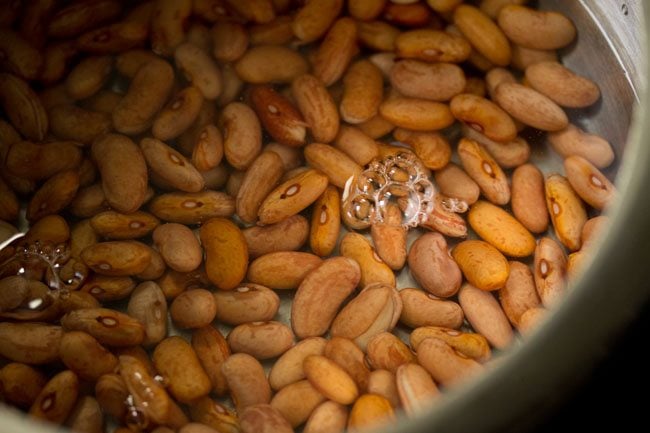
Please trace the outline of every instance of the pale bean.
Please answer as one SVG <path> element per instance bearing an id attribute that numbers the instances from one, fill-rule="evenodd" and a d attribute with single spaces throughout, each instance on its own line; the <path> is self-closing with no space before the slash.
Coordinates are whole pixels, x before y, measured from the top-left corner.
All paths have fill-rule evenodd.
<path id="1" fill-rule="evenodd" d="M 399 408 L 400 402 L 398 394 L 395 374 L 387 370 L 381 369 L 376 369 L 371 372 L 369 376 L 367 391 L 370 394 L 376 394 L 388 400 L 393 408 Z"/>
<path id="2" fill-rule="evenodd" d="M 493 347 L 500 349 L 504 349 L 512 343 L 514 336 L 511 326 L 503 310 L 494 296 L 488 292 L 477 288 L 467 283 L 459 289 L 459 302 L 463 310 L 468 321 L 476 331 L 485 337 Z"/>
<path id="3" fill-rule="evenodd" d="M 600 97 L 600 91 L 598 85 L 593 81 L 577 74 L 570 69 L 562 65 L 558 62 L 538 62 L 526 68 L 525 76 L 528 83 L 534 88 L 550 98 L 560 106 L 572 108 L 582 108 L 587 107 L 595 103 Z"/>
<path id="4" fill-rule="evenodd" d="M 396 386 L 399 398 L 401 404 L 409 415 L 414 415 L 430 407 L 440 395 L 438 388 L 428 372 L 422 367 L 415 363 L 408 363 L 399 367 L 396 372 L 395 377 Z"/>
<path id="5" fill-rule="evenodd" d="M 169 392 L 180 402 L 188 403 L 208 394 L 212 387 L 211 381 L 205 372 L 192 346 L 181 337 L 173 336 L 162 340 L 155 348 L 152 355 L 152 359 L 157 372 L 167 379 Z"/>
<path id="6" fill-rule="evenodd" d="M 403 324 L 412 328 L 417 328 L 423 326 L 440 326 L 450 328 L 458 328 L 462 325 L 464 317 L 462 309 L 456 302 L 440 299 L 419 289 L 410 288 L 406 288 L 399 291 L 403 306 L 400 320 Z"/>
<path id="7" fill-rule="evenodd" d="M 307 420 L 314 409 L 326 399 L 324 395 L 320 392 L 307 380 L 302 380 L 288 385 L 283 388 L 276 393 L 271 400 L 270 405 L 276 410 L 290 423 L 293 428 L 296 428 Z"/>
<path id="8" fill-rule="evenodd" d="M 514 216 L 529 230 L 534 233 L 542 233 L 547 230 L 549 222 L 549 216 L 546 208 L 544 188 L 544 178 L 542 173 L 534 164 L 525 164 L 516 168 L 512 175 L 512 200 L 511 205 Z"/>
<path id="9" fill-rule="evenodd" d="M 587 133 L 573 124 L 569 124 L 566 128 L 560 131 L 547 134 L 549 142 L 555 151 L 565 158 L 572 155 L 576 155 L 581 156 L 599 168 L 604 168 L 609 166 L 615 160 L 615 155 L 612 147 L 609 142 L 599 135 Z"/>
<path id="10" fill-rule="evenodd" d="M 511 41 L 516 44 L 530 48 L 548 50 L 562 48 L 570 44 L 576 38 L 576 28 L 572 21 L 565 15 L 559 12 L 536 10 L 525 6 L 513 4 L 503 7 L 498 14 L 498 24 Z"/>
<path id="11" fill-rule="evenodd" d="M 339 433 L 344 431 L 347 423 L 348 409 L 344 406 L 332 401 L 325 401 L 315 408 L 310 415 L 304 426 L 303 431 L 305 433 Z"/>
<path id="12" fill-rule="evenodd" d="M 394 374 L 400 366 L 407 363 L 415 362 L 415 357 L 408 346 L 396 336 L 389 332 L 383 332 L 376 335 L 369 340 L 367 347 L 367 351 L 368 361 L 372 368 L 376 370 L 381 369 L 389 371 Z"/>
<path id="13" fill-rule="evenodd" d="M 480 194 L 480 189 L 478 185 L 463 169 L 454 163 L 450 162 L 442 168 L 435 171 L 434 176 L 435 181 L 439 188 L 441 193 L 448 197 L 452 197 L 462 200 L 470 205 L 477 201 Z"/>
<path id="14" fill-rule="evenodd" d="M 598 210 L 604 210 L 615 198 L 617 193 L 615 187 L 603 173 L 587 160 L 580 156 L 576 155 L 568 156 L 564 161 L 564 166 L 568 181 L 579 196 L 587 203 Z"/>
<path id="15" fill-rule="evenodd" d="M 463 356 L 442 340 L 435 338 L 427 338 L 422 341 L 418 347 L 417 354 L 419 364 L 423 366 L 435 381 L 446 388 L 450 388 L 468 380 L 481 372 L 483 369 L 482 365 L 470 358 Z"/>
<path id="16" fill-rule="evenodd" d="M 142 344 L 145 346 L 150 346 L 159 342 L 167 335 L 167 303 L 163 292 L 159 286 L 153 281 L 145 281 L 137 286 L 131 295 L 127 307 L 127 313 L 142 323 L 144 327 L 144 331 L 145 335 Z"/>
<path id="17" fill-rule="evenodd" d="M 190 329 L 201 328 L 210 324 L 215 318 L 217 311 L 217 304 L 211 292 L 203 289 L 194 289 L 182 293 L 174 299 L 170 306 L 169 310 L 171 318 L 178 327 L 184 329 Z"/>
<path id="18" fill-rule="evenodd" d="M 568 126 L 568 119 L 566 114 L 561 107 L 549 98 L 536 90 L 518 83 L 503 82 L 497 87 L 494 94 L 494 98 L 496 103 L 511 116 L 525 124 L 544 131 L 560 131 Z"/>
<path id="19" fill-rule="evenodd" d="M 236 406 L 238 412 L 243 411 L 246 407 L 261 403 L 266 404 L 271 403 L 271 390 L 262 365 L 253 357 L 244 353 L 240 353 L 232 355 L 226 359 L 221 368 L 226 378 L 227 383 Z"/>
<path id="20" fill-rule="evenodd" d="M 277 357 L 287 351 L 294 344 L 294 335 L 290 328 L 285 324 L 275 321 L 268 321 L 266 322 L 252 322 L 244 323 L 233 328 L 227 337 L 228 344 L 234 353 L 246 353 L 260 360 L 263 360 Z"/>
<path id="21" fill-rule="evenodd" d="M 532 152 L 531 147 L 525 138 L 518 136 L 513 140 L 505 143 L 496 142 L 490 139 L 476 130 L 466 125 L 461 125 L 462 135 L 467 138 L 475 140 L 485 147 L 488 152 L 501 167 L 505 169 L 517 167 L 527 162 Z"/>
<path id="22" fill-rule="evenodd" d="M 324 338 L 318 337 L 309 337 L 299 342 L 281 355 L 273 365 L 269 373 L 269 382 L 272 388 L 277 391 L 292 383 L 299 381 L 306 378 L 303 366 L 303 362 L 309 355 L 323 355 L 327 342 Z"/>
<path id="23" fill-rule="evenodd" d="M 529 309 L 540 306 L 541 302 L 537 293 L 533 274 L 528 266 L 520 262 L 514 261 L 509 261 L 510 271 L 509 276 L 504 286 L 498 293 L 501 306 L 510 321 L 515 327 L 519 328 L 520 320 L 523 313 Z"/>
<path id="24" fill-rule="evenodd" d="M 534 260 L 534 277 L 536 289 L 541 300 L 545 307 L 550 307 L 556 304 L 564 295 L 566 286 L 567 258 L 561 246 L 554 240 L 548 237 L 544 237 L 539 240 L 535 253 Z"/>

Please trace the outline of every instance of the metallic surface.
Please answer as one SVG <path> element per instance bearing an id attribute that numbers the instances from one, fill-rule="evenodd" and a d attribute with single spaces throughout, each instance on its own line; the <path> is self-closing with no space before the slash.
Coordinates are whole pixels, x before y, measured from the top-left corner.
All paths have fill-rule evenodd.
<path id="1" fill-rule="evenodd" d="M 650 222 L 646 221 L 650 206 L 645 197 L 650 184 L 650 149 L 643 140 L 650 135 L 650 113 L 646 85 L 648 74 L 643 47 L 650 46 L 650 40 L 643 30 L 643 21 L 649 22 L 650 12 L 640 1 L 588 0 L 550 0 L 539 2 L 541 8 L 565 11 L 577 24 L 580 41 L 562 53 L 565 64 L 599 83 L 605 96 L 586 116 L 573 115 L 572 120 L 587 130 L 601 134 L 614 145 L 618 160 L 615 168 L 607 172 L 621 191 L 618 204 L 613 207 L 611 228 L 601 241 L 601 246 L 589 269 L 573 288 L 572 292 L 553 314 L 551 319 L 525 342 L 502 356 L 491 372 L 462 388 L 448 392 L 436 408 L 416 419 L 400 419 L 398 424 L 385 432 L 465 432 L 518 431 L 535 424 L 552 406 L 560 403 L 568 388 L 575 385 L 604 354 L 618 333 L 634 318 L 644 301 L 650 299 L 649 271 L 638 266 L 639 258 L 650 257 Z M 27 420 L 23 415 L 0 406 L 0 431 L 53 432 L 57 429 Z M 562 166 L 559 157 L 548 151 L 540 135 L 534 148 L 533 160 L 549 172 Z M 411 279 L 407 271 L 400 274 L 400 287 Z M 288 316 L 288 299 L 284 299 L 280 316 Z M 633 124 L 628 137 L 628 126 L 633 118 Z"/>

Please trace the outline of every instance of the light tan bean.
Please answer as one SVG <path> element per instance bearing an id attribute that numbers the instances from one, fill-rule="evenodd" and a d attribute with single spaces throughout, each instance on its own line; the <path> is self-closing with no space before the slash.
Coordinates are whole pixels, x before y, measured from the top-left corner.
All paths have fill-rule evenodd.
<path id="1" fill-rule="evenodd" d="M 356 127 L 346 126 L 341 126 L 338 134 L 333 144 L 338 149 L 346 154 L 358 164 L 363 166 L 367 164 L 373 159 L 378 157 L 379 151 L 377 143 L 371 138 Z"/>
<path id="2" fill-rule="evenodd" d="M 443 129 L 451 125 L 454 120 L 453 116 L 447 105 L 442 103 L 418 98 L 395 97 L 387 99 L 381 104 L 379 109 L 381 116 L 393 124 L 400 127 L 417 131 L 430 131 Z"/>
<path id="3" fill-rule="evenodd" d="M 182 293 L 175 298 L 171 304 L 169 309 L 171 318 L 178 327 L 184 329 L 190 329 L 201 328 L 210 324 L 215 318 L 217 311 L 217 306 L 212 293 L 204 289 L 194 289 Z"/>
<path id="4" fill-rule="evenodd" d="M 460 63 L 468 58 L 471 50 L 471 46 L 465 38 L 439 30 L 425 29 L 419 29 L 415 30 L 410 30 L 402 33 L 396 38 L 395 45 L 397 55 L 402 58 L 414 58 L 428 62 Z"/>
<path id="5" fill-rule="evenodd" d="M 568 119 L 566 114 L 563 109 L 549 98 L 536 90 L 518 83 L 513 83 L 503 82 L 496 89 L 494 95 L 495 102 L 503 109 L 514 118 L 525 124 L 544 131 L 560 131 L 568 126 Z"/>
<path id="6" fill-rule="evenodd" d="M 504 286 L 498 293 L 501 306 L 510 321 L 515 327 L 519 328 L 520 320 L 523 313 L 529 309 L 540 306 L 541 302 L 537 293 L 535 283 L 532 272 L 528 266 L 520 262 L 514 261 L 509 261 L 510 271 L 509 276 Z"/>
<path id="7" fill-rule="evenodd" d="M 567 258 L 561 246 L 554 240 L 548 237 L 543 237 L 539 241 L 534 258 L 534 277 L 536 289 L 541 300 L 545 307 L 550 307 L 555 304 L 564 296 L 566 284 L 565 280 L 567 269 Z"/>
<path id="8" fill-rule="evenodd" d="M 168 223 L 159 226 L 154 230 L 152 236 L 154 245 L 160 253 L 166 264 L 176 271 L 183 272 L 189 272 L 198 268 L 202 261 L 203 252 L 195 235 L 187 226 L 175 223 Z"/>
<path id="9" fill-rule="evenodd" d="M 236 213 L 245 222 L 252 223 L 256 221 L 258 216 L 258 212 L 262 202 L 277 185 L 279 182 L 284 170 L 281 158 L 275 152 L 263 152 L 253 161 L 247 170 L 238 191 L 236 199 Z"/>
<path id="10" fill-rule="evenodd" d="M 399 293 L 402 300 L 403 309 L 400 318 L 400 322 L 412 328 L 424 326 L 441 326 L 449 328 L 459 328 L 463 322 L 464 316 L 462 309 L 456 302 L 444 300 L 438 298 L 421 290 L 412 288 L 400 289 Z"/>
<path id="11" fill-rule="evenodd" d="M 176 93 L 154 118 L 152 126 L 152 134 L 156 139 L 167 141 L 175 138 L 179 136 L 191 126 L 198 116 L 203 102 L 203 95 L 200 89 L 194 86 L 188 86 Z"/>
<path id="12" fill-rule="evenodd" d="M 515 139 L 517 134 L 517 130 L 514 122 L 506 112 L 497 105 L 486 98 L 466 93 L 462 93 L 455 96 L 450 103 L 450 108 L 453 115 L 458 119 L 487 137 L 498 142 L 507 142 Z"/>
<path id="13" fill-rule="evenodd" d="M 493 203 L 499 205 L 506 205 L 510 200 L 511 194 L 507 179 L 503 171 L 492 157 L 480 143 L 471 139 L 462 138 L 458 145 L 458 154 L 464 169 L 473 180 L 478 184 L 481 191 L 486 198 Z"/>
<path id="14" fill-rule="evenodd" d="M 222 404 L 208 397 L 203 397 L 190 404 L 190 411 L 191 419 L 196 422 L 200 422 L 222 432 L 234 433 L 240 431 L 238 420 L 234 412 Z"/>
<path id="15" fill-rule="evenodd" d="M 314 75 L 304 74 L 293 80 L 291 87 L 293 96 L 298 107 L 310 129 L 314 140 L 324 143 L 328 143 L 334 140 L 338 132 L 340 120 L 337 107 L 332 97 L 321 80 Z"/>
<path id="16" fill-rule="evenodd" d="M 112 113 L 113 123 L 116 130 L 127 135 L 142 133 L 149 128 L 156 114 L 165 104 L 173 85 L 174 73 L 172 67 L 165 61 L 156 59 L 145 63 L 135 74 L 127 92 L 117 105 Z"/>
<path id="17" fill-rule="evenodd" d="M 137 274 L 143 272 L 149 264 L 151 260 L 151 248 L 144 244 L 137 241 L 109 241 L 107 242 L 102 242 L 89 246 L 82 251 L 81 258 L 88 267 L 94 271 L 102 275 L 113 276 L 128 276 Z"/>
<path id="18" fill-rule="evenodd" d="M 184 224 L 200 224 L 212 218 L 229 216 L 234 213 L 235 205 L 234 199 L 224 192 L 208 190 L 196 193 L 169 193 L 159 195 L 152 199 L 149 205 L 150 211 L 157 217 L 165 221 Z"/>
<path id="19" fill-rule="evenodd" d="M 310 415 L 303 429 L 303 433 L 339 433 L 344 431 L 347 423 L 348 409 L 344 406 L 332 401 L 325 401 L 315 408 Z"/>
<path id="20" fill-rule="evenodd" d="M 439 188 L 441 193 L 448 197 L 456 198 L 464 201 L 470 205 L 477 201 L 480 194 L 480 189 L 478 185 L 463 169 L 454 163 L 450 162 L 442 168 L 435 171 L 434 176 L 435 181 Z"/>
<path id="21" fill-rule="evenodd" d="M 427 168 L 434 170 L 440 169 L 448 164 L 450 160 L 452 151 L 449 143 L 445 136 L 438 132 L 420 132 L 407 130 L 407 129 L 398 128 L 393 131 L 394 137 L 398 140 L 409 145 Z"/>
<path id="22" fill-rule="evenodd" d="M 281 413 L 270 405 L 266 404 L 258 404 L 247 407 L 240 416 L 240 422 L 242 433 L 293 433 L 294 430 L 287 420 L 283 417 Z"/>
<path id="23" fill-rule="evenodd" d="M 476 130 L 466 125 L 462 125 L 461 130 L 464 137 L 475 140 L 485 147 L 485 148 L 498 164 L 505 169 L 514 168 L 527 162 L 531 154 L 531 147 L 525 139 L 519 136 L 513 140 L 506 143 L 501 143 L 493 141 Z"/>
<path id="24" fill-rule="evenodd" d="M 270 403 L 272 407 L 282 414 L 283 417 L 295 428 L 302 424 L 307 420 L 314 409 L 325 400 L 325 396 L 320 392 L 307 380 L 303 380 L 287 385 L 275 394 Z"/>
<path id="25" fill-rule="evenodd" d="M 222 110 L 220 120 L 220 128 L 223 133 L 224 141 L 224 154 L 227 161 L 235 168 L 241 170 L 247 169 L 261 151 L 262 132 L 260 124 L 256 114 L 249 106 L 239 102 L 234 102 L 229 104 Z"/>
<path id="26" fill-rule="evenodd" d="M 220 332 L 214 326 L 209 325 L 202 328 L 195 329 L 192 333 L 191 344 L 204 370 L 210 379 L 212 386 L 212 390 L 216 395 L 223 396 L 228 390 L 227 380 L 221 368 L 225 360 L 230 356 L 231 352 L 226 340 Z"/>
<path id="27" fill-rule="evenodd" d="M 391 269 L 396 271 L 402 269 L 407 259 L 407 230 L 401 225 L 402 221 L 402 217 L 401 210 L 396 206 L 387 206 L 383 222 L 372 223 L 371 230 L 371 237 L 377 254 Z"/>
<path id="28" fill-rule="evenodd" d="M 414 241 L 409 251 L 408 264 L 413 276 L 425 290 L 437 296 L 444 297 L 448 297 L 454 295 L 459 289 L 462 279 L 462 275 L 459 267 L 449 255 L 448 246 L 443 236 L 438 233 L 426 233 Z"/>
<path id="29" fill-rule="evenodd" d="M 29 221 L 34 222 L 45 216 L 55 214 L 60 212 L 71 203 L 79 187 L 80 181 L 78 170 L 66 170 L 56 174 L 43 183 L 39 189 L 34 192 L 27 206 L 26 217 Z"/>
<path id="30" fill-rule="evenodd" d="M 272 252 L 283 251 L 295 251 L 300 249 L 305 243 L 309 235 L 309 223 L 302 215 L 294 215 L 275 224 L 271 224 L 266 226 L 254 226 L 241 230 L 244 236 L 248 245 L 249 255 L 253 259 L 265 254 Z"/>
<path id="31" fill-rule="evenodd" d="M 440 394 L 437 386 L 427 371 L 422 367 L 415 363 L 408 363 L 399 367 L 396 372 L 395 377 L 397 390 L 401 404 L 409 415 L 413 415 L 431 407 Z"/>
<path id="32" fill-rule="evenodd" d="M 463 356 L 442 340 L 435 338 L 427 338 L 422 341 L 418 347 L 417 354 L 419 364 L 423 366 L 436 382 L 440 384 L 446 388 L 450 388 L 464 382 L 482 371 L 483 369 L 482 365 L 470 358 Z"/>
<path id="33" fill-rule="evenodd" d="M 539 62 L 544 62 L 549 61 L 554 62 L 558 61 L 558 56 L 556 50 L 541 50 L 520 46 L 522 45 L 512 44 L 512 60 L 511 65 L 516 68 L 524 71 L 527 67 Z"/>
<path id="34" fill-rule="evenodd" d="M 393 408 L 399 408 L 400 404 L 395 377 L 395 374 L 387 370 L 382 369 L 372 370 L 369 377 L 367 391 L 370 394 L 376 394 L 388 400 Z"/>
<path id="35" fill-rule="evenodd" d="M 558 49 L 568 45 L 576 38 L 576 28 L 570 19 L 561 12 L 536 10 L 525 6 L 513 4 L 503 7 L 498 14 L 498 23 L 510 40 L 519 45 L 530 48 L 546 50 Z"/>
<path id="36" fill-rule="evenodd" d="M 269 373 L 269 382 L 272 388 L 277 391 L 292 383 L 299 381 L 306 378 L 303 366 L 303 362 L 309 355 L 323 355 L 327 342 L 324 338 L 318 337 L 309 337 L 299 342 L 291 348 L 284 352 L 273 365 Z"/>
<path id="37" fill-rule="evenodd" d="M 280 301 L 278 296 L 271 290 L 266 287 L 252 283 L 247 283 L 229 291 L 218 291 L 214 292 L 214 297 L 218 314 L 218 319 L 222 322 L 233 325 L 239 325 L 243 323 L 269 321 L 274 317 L 278 310 Z"/>
<path id="38" fill-rule="evenodd" d="M 534 233 L 544 233 L 548 227 L 549 219 L 548 212 L 546 208 L 544 188 L 544 178 L 542 173 L 534 164 L 525 164 L 516 168 L 512 175 L 512 210 L 515 217 L 529 230 Z"/>
<path id="39" fill-rule="evenodd" d="M 369 363 L 375 370 L 382 369 L 395 373 L 400 365 L 411 362 L 415 362 L 415 357 L 406 344 L 396 336 L 389 332 L 382 332 L 371 338 L 367 346 L 367 354 Z"/>
<path id="40" fill-rule="evenodd" d="M 581 156 L 599 168 L 604 168 L 609 166 L 615 159 L 615 154 L 609 142 L 599 135 L 587 133 L 573 124 L 569 124 L 567 128 L 557 132 L 549 133 L 548 138 L 549 142 L 555 151 L 565 158 L 572 155 L 576 155 Z"/>
<path id="41" fill-rule="evenodd" d="M 112 127 L 112 122 L 109 114 L 97 111 L 93 111 L 71 104 L 63 104 L 50 108 L 48 111 L 50 126 L 52 133 L 60 139 L 80 142 L 86 144 L 90 144 L 97 138 L 109 132 Z"/>
<path id="42" fill-rule="evenodd" d="M 490 17 L 474 6 L 463 4 L 457 7 L 453 13 L 453 23 L 467 39 L 475 50 L 485 57 L 492 63 L 499 66 L 505 66 L 510 63 L 511 55 L 510 43 L 503 32 Z"/>
<path id="43" fill-rule="evenodd" d="M 313 203 L 326 190 L 328 183 L 328 179 L 326 175 L 315 169 L 308 169 L 290 178 L 272 190 L 264 200 L 261 205 L 258 212 L 259 220 L 260 224 L 271 224 L 279 222 L 286 218 L 295 215 Z"/>
<path id="44" fill-rule="evenodd" d="M 309 242 L 311 250 L 317 255 L 321 257 L 329 256 L 333 252 L 339 237 L 341 223 L 340 212 L 340 194 L 338 189 L 334 185 L 329 185 L 313 206 L 311 226 L 309 236 Z"/>
<path id="45" fill-rule="evenodd" d="M 527 82 L 534 88 L 550 98 L 560 106 L 572 108 L 582 108 L 587 107 L 595 103 L 600 97 L 600 91 L 598 85 L 593 81 L 585 77 L 578 75 L 568 68 L 562 65 L 558 62 L 539 62 L 527 67 L 525 74 Z"/>
<path id="46" fill-rule="evenodd" d="M 587 160 L 580 156 L 576 155 L 568 156 L 564 161 L 564 166 L 567 178 L 576 193 L 587 203 L 596 209 L 601 210 L 605 209 L 616 197 L 616 188 L 602 172 Z"/>
<path id="47" fill-rule="evenodd" d="M 383 79 L 381 71 L 374 64 L 367 60 L 360 60 L 351 64 L 347 70 L 343 79 L 344 90 L 340 105 L 340 111 L 342 119 L 351 124 L 361 123 L 368 120 L 377 114 L 379 105 L 383 97 Z"/>
<path id="48" fill-rule="evenodd" d="M 355 54 L 358 52 L 357 41 L 357 26 L 355 21 L 348 17 L 343 17 L 336 20 L 329 29 L 323 40 L 314 55 L 312 63 L 314 76 L 320 79 L 326 86 L 330 86 L 339 80 L 343 75 Z"/>
<path id="49" fill-rule="evenodd" d="M 460 353 L 465 356 L 476 360 L 482 363 L 491 359 L 491 351 L 490 346 L 486 338 L 480 334 L 474 333 L 463 332 L 453 329 L 435 326 L 425 326 L 414 329 L 409 338 L 411 346 L 416 352 L 421 342 L 428 338 L 435 338 L 443 341 Z"/>
<path id="50" fill-rule="evenodd" d="M 396 283 L 395 275 L 390 267 L 385 263 L 381 259 L 376 253 L 370 241 L 360 234 L 353 232 L 349 232 L 344 235 L 340 242 L 339 249 L 341 255 L 357 262 L 360 268 L 361 274 L 359 285 L 363 288 L 376 283 L 394 287 Z"/>
<path id="51" fill-rule="evenodd" d="M 490 293 L 472 286 L 473 285 L 465 283 L 459 291 L 459 302 L 465 314 L 465 316 L 474 329 L 481 334 L 496 348 L 503 349 L 510 345 L 514 337 L 513 332 L 507 317 L 495 297 Z"/>
<path id="52" fill-rule="evenodd" d="M 239 353 L 232 355 L 226 359 L 222 366 L 222 371 L 226 378 L 230 391 L 238 412 L 243 411 L 246 407 L 262 403 L 271 403 L 271 390 L 262 365 L 253 357 L 244 353 Z"/>
<path id="53" fill-rule="evenodd" d="M 370 340 L 376 335 L 383 332 L 393 330 L 401 314 L 402 304 L 396 288 L 379 284 L 374 284 L 366 287 L 358 295 L 342 308 L 333 320 L 330 330 L 331 336 L 339 336 L 353 340 L 364 352 Z"/>
<path id="54" fill-rule="evenodd" d="M 354 260 L 343 257 L 334 257 L 325 261 L 306 275 L 300 284 L 294 298 L 291 311 L 291 322 L 293 330 L 298 338 L 321 335 L 327 331 L 343 301 L 350 295 L 359 282 L 361 275 L 359 266 Z"/>
<path id="55" fill-rule="evenodd" d="M 522 316 L 520 322 L 520 326 L 519 331 L 524 335 L 530 334 L 533 330 L 538 328 L 545 318 L 547 316 L 548 310 L 541 308 L 532 308 L 526 311 Z"/>
<path id="56" fill-rule="evenodd" d="M 268 321 L 266 322 L 254 322 L 244 323 L 233 328 L 227 337 L 228 343 L 234 353 L 246 353 L 260 360 L 263 360 L 277 357 L 287 351 L 294 344 L 294 335 L 290 328 L 285 324 L 275 321 Z"/>
<path id="57" fill-rule="evenodd" d="M 121 347 L 139 345 L 144 341 L 145 334 L 144 327 L 140 321 L 126 314 L 117 311 L 104 308 L 89 308 L 72 311 L 63 316 L 60 323 L 65 331 L 82 331 L 87 333 L 96 339 L 101 344 L 109 346 Z"/>
<path id="58" fill-rule="evenodd" d="M 248 281 L 275 289 L 297 289 L 307 275 L 322 263 L 322 259 L 314 254 L 297 251 L 280 251 L 266 254 L 259 257 L 250 263 L 247 276 Z"/>
<path id="59" fill-rule="evenodd" d="M 137 286 L 131 295 L 128 303 L 127 310 L 128 315 L 143 323 L 145 335 L 142 344 L 148 346 L 159 343 L 166 336 L 167 332 L 167 303 L 165 299 L 164 294 L 158 285 L 152 281 L 145 281 Z"/>

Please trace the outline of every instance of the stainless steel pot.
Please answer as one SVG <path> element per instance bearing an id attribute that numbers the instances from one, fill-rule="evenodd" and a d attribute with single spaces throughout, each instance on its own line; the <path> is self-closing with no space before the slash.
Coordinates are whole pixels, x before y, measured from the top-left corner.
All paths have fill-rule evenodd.
<path id="1" fill-rule="evenodd" d="M 506 353 L 489 373 L 464 386 L 449 392 L 434 409 L 415 419 L 400 418 L 398 425 L 384 430 L 403 433 L 431 431 L 452 432 L 482 432 L 519 430 L 540 420 L 552 406 L 557 405 L 568 389 L 577 384 L 606 353 L 621 331 L 638 313 L 643 303 L 650 299 L 650 269 L 643 263 L 650 255 L 650 202 L 644 196 L 650 186 L 650 148 L 644 141 L 650 134 L 650 99 L 647 86 L 648 70 L 646 47 L 650 46 L 650 37 L 644 23 L 650 22 L 650 6 L 640 1 L 549 0 L 539 2 L 541 8 L 565 11 L 575 21 L 579 30 L 579 42 L 562 54 L 565 64 L 597 81 L 601 86 L 604 97 L 585 117 L 574 119 L 588 130 L 605 136 L 615 147 L 619 164 L 607 173 L 611 177 L 615 176 L 620 195 L 611 212 L 611 226 L 601 240 L 597 253 L 583 275 L 571 289 L 571 293 L 542 327 L 522 344 Z M 55 432 L 55 428 L 31 421 L 22 414 L 1 406 L 0 411 L 0 432 Z M 546 167 L 558 166 L 558 157 L 539 149 L 532 157 Z"/>

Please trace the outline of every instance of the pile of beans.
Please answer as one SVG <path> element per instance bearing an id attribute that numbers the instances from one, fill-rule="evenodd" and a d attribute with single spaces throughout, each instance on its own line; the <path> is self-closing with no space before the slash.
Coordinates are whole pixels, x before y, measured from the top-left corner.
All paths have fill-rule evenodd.
<path id="1" fill-rule="evenodd" d="M 557 12 L 533 10 L 524 0 L 309 0 L 154 0 L 138 2 L 111 0 L 3 2 L 0 21 L 0 241 L 12 235 L 23 218 L 30 223 L 26 236 L 0 251 L 0 400 L 38 418 L 84 433 L 106 432 L 259 433 L 363 431 L 392 422 L 401 410 L 411 417 L 429 409 L 449 389 L 484 371 L 496 354 L 533 329 L 566 292 L 567 282 L 578 273 L 607 217 L 600 215 L 617 193 L 602 171 L 616 159 L 609 142 L 572 124 L 565 111 L 593 106 L 601 97 L 598 84 L 560 64 L 557 51 L 576 42 L 576 28 L 569 18 Z M 390 198 L 379 213 L 360 202 L 344 207 L 350 189 L 362 193 L 375 181 L 365 168 L 402 158 L 412 165 L 388 169 Z M 412 194 L 423 194 L 421 189 L 403 190 L 415 166 L 418 178 L 434 182 L 435 192 L 417 229 L 403 225 Z M 545 173 L 528 160 L 535 147 L 547 144 L 563 157 L 563 172 Z"/>

